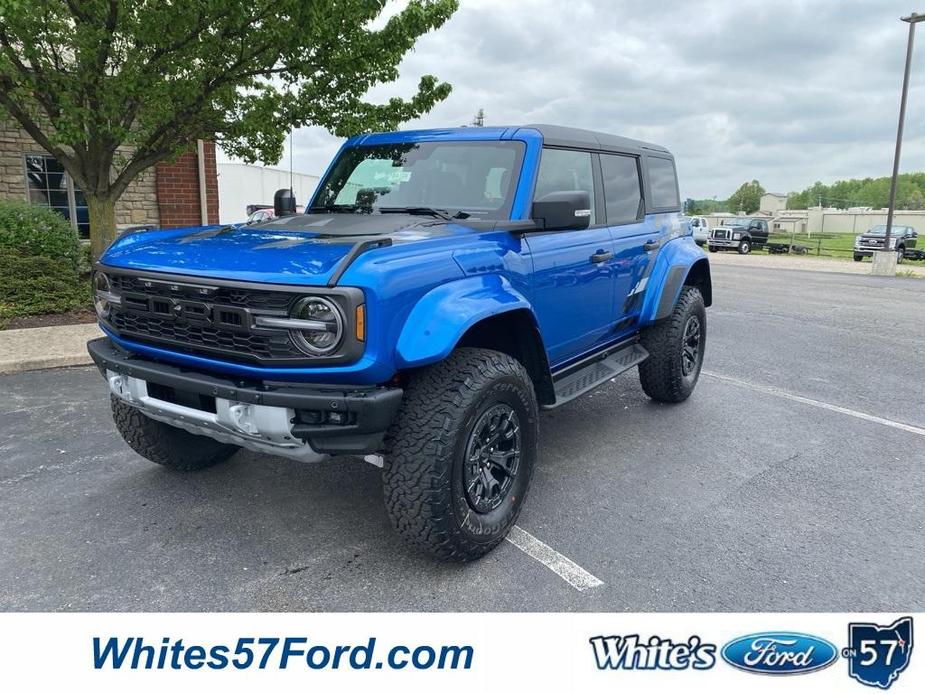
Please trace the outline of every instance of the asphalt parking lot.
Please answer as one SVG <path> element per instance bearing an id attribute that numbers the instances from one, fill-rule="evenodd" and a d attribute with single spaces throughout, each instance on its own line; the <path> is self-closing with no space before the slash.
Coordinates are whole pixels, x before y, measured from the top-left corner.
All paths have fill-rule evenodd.
<path id="1" fill-rule="evenodd" d="M 383 508 L 377 469 L 357 459 L 337 459 L 314 467 L 242 452 L 224 466 L 188 476 L 169 473 L 130 452 L 111 424 L 105 385 L 90 366 L 0 377 L 0 610 L 164 610 L 713 611 L 925 611 L 925 368 L 925 281 L 726 266 L 714 268 L 715 305 L 710 311 L 705 373 L 693 398 L 678 407 L 652 404 L 642 393 L 634 370 L 588 396 L 542 416 L 540 460 L 531 493 L 517 525 L 604 583 L 581 591 L 510 542 L 476 564 L 442 564 L 408 550 L 391 530 Z"/>

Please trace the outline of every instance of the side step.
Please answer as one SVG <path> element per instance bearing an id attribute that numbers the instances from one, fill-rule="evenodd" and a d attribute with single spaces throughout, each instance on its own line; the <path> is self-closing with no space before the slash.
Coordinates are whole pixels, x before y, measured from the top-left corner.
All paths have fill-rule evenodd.
<path id="1" fill-rule="evenodd" d="M 545 409 L 553 409 L 587 392 L 644 361 L 650 355 L 637 341 L 622 347 L 607 349 L 582 361 L 553 376 L 556 399 L 555 404 L 542 406 Z"/>

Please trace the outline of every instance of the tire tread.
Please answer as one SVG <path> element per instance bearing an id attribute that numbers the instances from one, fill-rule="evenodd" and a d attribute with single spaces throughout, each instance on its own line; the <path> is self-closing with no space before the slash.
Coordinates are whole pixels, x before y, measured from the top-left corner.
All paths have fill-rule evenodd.
<path id="1" fill-rule="evenodd" d="M 536 398 L 530 378 L 522 365 L 507 354 L 487 349 L 459 348 L 444 360 L 417 373 L 406 388 L 402 406 L 386 438 L 387 453 L 383 476 L 385 504 L 390 520 L 400 536 L 414 546 L 441 559 L 468 561 L 484 555 L 500 543 L 516 519 L 516 511 L 501 535 L 484 542 L 473 541 L 460 528 L 453 517 L 451 476 L 459 431 L 464 413 L 487 385 L 500 378 L 514 379 L 527 391 L 534 410 L 530 413 L 535 428 L 537 417 Z M 522 474 L 532 475 L 532 465 L 527 464 Z M 532 451 L 524 451 L 523 456 L 532 455 Z"/>
<path id="2" fill-rule="evenodd" d="M 642 331 L 641 342 L 650 355 L 639 367 L 640 382 L 645 393 L 651 398 L 659 402 L 677 403 L 687 399 L 694 388 L 685 387 L 681 373 L 677 350 L 677 346 L 688 317 L 693 311 L 703 312 L 703 298 L 698 287 L 688 285 L 684 285 L 676 305 L 671 315 L 662 321 Z M 704 321 L 703 328 L 705 342 L 706 326 Z"/>

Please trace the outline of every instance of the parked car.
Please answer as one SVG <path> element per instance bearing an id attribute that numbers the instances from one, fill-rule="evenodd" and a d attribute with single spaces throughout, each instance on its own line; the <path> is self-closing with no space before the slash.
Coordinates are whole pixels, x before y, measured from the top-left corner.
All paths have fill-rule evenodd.
<path id="1" fill-rule="evenodd" d="M 259 224 L 270 220 L 275 217 L 273 208 L 262 208 L 256 210 L 249 215 L 245 223 L 246 225 Z"/>
<path id="2" fill-rule="evenodd" d="M 876 225 L 863 234 L 856 237 L 854 245 L 853 257 L 854 261 L 859 262 L 865 257 L 871 257 L 874 251 L 883 250 L 885 245 L 886 225 Z M 897 262 L 901 263 L 905 257 L 919 254 L 909 252 L 916 248 L 917 238 L 917 233 L 912 226 L 894 226 L 891 230 L 890 248 L 897 252 Z"/>
<path id="3" fill-rule="evenodd" d="M 699 246 L 704 246 L 708 241 L 710 233 L 710 229 L 705 217 L 698 216 L 690 217 L 690 223 L 694 240 Z"/>
<path id="4" fill-rule="evenodd" d="M 276 218 L 260 225 L 153 232 L 114 243 L 103 256 L 94 274 L 95 304 L 105 336 L 87 346 L 109 385 L 115 426 L 135 452 L 167 468 L 186 472 L 223 462 L 241 448 L 311 463 L 339 454 L 361 455 L 381 468 L 386 507 L 396 531 L 412 544 L 441 558 L 466 560 L 481 556 L 502 542 L 524 504 L 537 456 L 539 409 L 557 407 L 636 366 L 644 393 L 658 402 L 680 402 L 691 396 L 699 377 L 706 341 L 706 308 L 713 301 L 709 262 L 681 221 L 674 158 L 662 147 L 604 134 L 553 126 L 447 129 L 359 135 L 345 142 L 309 204 L 307 214 L 293 214 L 280 202 Z"/>
<path id="5" fill-rule="evenodd" d="M 769 233 L 769 228 L 767 219 L 748 217 L 739 217 L 723 221 L 721 226 L 714 228 L 710 234 L 708 242 L 709 252 L 734 249 L 741 254 L 748 254 L 751 250 L 762 247 L 767 244 Z"/>

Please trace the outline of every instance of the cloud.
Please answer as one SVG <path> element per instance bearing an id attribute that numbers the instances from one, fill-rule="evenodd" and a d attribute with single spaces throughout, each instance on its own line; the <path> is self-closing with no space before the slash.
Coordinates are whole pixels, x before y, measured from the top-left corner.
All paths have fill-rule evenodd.
<path id="1" fill-rule="evenodd" d="M 801 189 L 816 181 L 890 174 L 908 25 L 897 19 L 909 11 L 905 0 L 780 1 L 750 0 L 652 0 L 648 1 L 462 0 L 460 9 L 442 29 L 423 38 L 403 62 L 399 81 L 376 88 L 370 97 L 381 101 L 394 94 L 411 95 L 421 74 L 433 74 L 454 85 L 452 96 L 424 117 L 403 127 L 439 127 L 468 123 L 479 108 L 485 109 L 487 125 L 545 122 L 589 128 L 654 141 L 671 149 L 677 157 L 683 197 L 726 197 L 743 181 L 758 178 L 767 189 L 782 192 Z M 925 45 L 921 42 L 914 62 L 902 163 L 902 170 L 925 170 Z M 295 132 L 295 170 L 320 175 L 340 142 L 316 127 Z"/>

